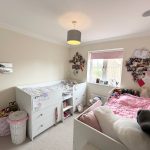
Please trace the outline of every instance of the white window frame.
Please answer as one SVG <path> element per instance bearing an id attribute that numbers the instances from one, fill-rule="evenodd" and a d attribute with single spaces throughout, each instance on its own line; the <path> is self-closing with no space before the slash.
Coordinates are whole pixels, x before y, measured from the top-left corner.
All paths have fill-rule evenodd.
<path id="1" fill-rule="evenodd" d="M 90 56 L 92 52 L 105 52 L 120 51 L 124 51 L 124 48 L 117 48 L 115 49 L 100 50 L 90 51 L 88 53 L 88 61 L 87 65 L 88 63 L 87 72 L 87 81 L 88 83 L 93 83 L 93 82 L 91 82 L 92 78 L 91 80 L 91 71 L 92 63 L 92 59 L 90 59 Z M 107 60 L 104 59 L 103 63 L 103 67 L 105 67 L 106 68 L 104 72 L 102 74 L 103 77 L 101 78 L 104 80 L 108 80 L 106 79 L 107 77 L 106 73 L 107 75 Z M 123 57 L 122 59 L 122 69 L 123 71 Z M 121 79 L 122 81 L 122 71 L 121 72 Z M 121 86 L 121 80 L 120 82 L 119 86 Z M 100 84 L 103 85 L 105 84 Z M 94 85 L 95 83 L 94 81 L 94 83 Z M 108 84 L 107 86 L 109 86 Z"/>

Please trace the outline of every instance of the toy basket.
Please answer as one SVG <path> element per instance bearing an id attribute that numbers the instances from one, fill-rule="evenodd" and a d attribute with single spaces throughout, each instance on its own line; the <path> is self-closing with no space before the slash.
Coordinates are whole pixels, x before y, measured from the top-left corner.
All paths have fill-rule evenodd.
<path id="1" fill-rule="evenodd" d="M 10 129 L 8 121 L 7 123 L 7 118 L 9 117 L 4 117 L 0 118 L 0 136 L 5 136 L 10 135 Z"/>
<path id="2" fill-rule="evenodd" d="M 18 111 L 11 113 L 8 118 L 8 123 L 9 121 L 11 134 L 12 143 L 16 144 L 20 144 L 25 141 L 26 137 L 26 122 L 28 118 L 27 115 L 27 113 L 23 111 Z"/>

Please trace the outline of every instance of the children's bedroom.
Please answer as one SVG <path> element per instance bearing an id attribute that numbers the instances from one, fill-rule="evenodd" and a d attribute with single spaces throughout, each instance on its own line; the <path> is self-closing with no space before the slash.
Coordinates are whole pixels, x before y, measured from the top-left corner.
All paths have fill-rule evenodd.
<path id="1" fill-rule="evenodd" d="M 150 0 L 106 0 L 48 0 L 0 0 L 0 150 L 150 150 Z"/>

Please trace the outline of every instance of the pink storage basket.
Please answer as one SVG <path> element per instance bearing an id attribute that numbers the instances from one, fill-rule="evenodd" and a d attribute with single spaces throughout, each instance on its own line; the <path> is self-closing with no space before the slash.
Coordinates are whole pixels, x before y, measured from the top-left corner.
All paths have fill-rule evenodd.
<path id="1" fill-rule="evenodd" d="M 8 118 L 7 120 L 10 125 L 11 136 L 12 142 L 12 143 L 16 144 L 20 144 L 24 142 L 26 138 L 26 122 L 28 118 L 27 113 L 23 111 L 18 111 L 11 113 Z"/>
<path id="2" fill-rule="evenodd" d="M 10 127 L 8 122 L 7 121 L 8 117 L 3 117 L 1 118 L 0 119 L 0 136 L 5 136 L 10 135 Z"/>

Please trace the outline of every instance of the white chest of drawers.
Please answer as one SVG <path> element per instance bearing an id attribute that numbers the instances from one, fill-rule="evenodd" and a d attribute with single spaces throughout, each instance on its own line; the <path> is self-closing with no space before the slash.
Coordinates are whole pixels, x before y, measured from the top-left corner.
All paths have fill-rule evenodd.
<path id="1" fill-rule="evenodd" d="M 61 121 L 62 117 L 62 95 L 62 91 L 61 87 L 55 85 L 58 85 L 60 81 L 57 82 L 53 82 L 49 83 L 39 84 L 27 86 L 22 86 L 16 87 L 16 100 L 21 110 L 25 110 L 28 114 L 29 118 L 28 123 L 28 134 L 31 140 L 36 136 L 47 129 L 55 124 L 55 111 L 57 107 L 58 118 L 57 121 Z M 37 96 L 30 95 L 28 92 L 24 91 L 24 89 L 31 88 L 29 89 L 40 87 L 45 87 L 48 86 L 50 87 L 50 90 L 48 91 L 48 95 L 47 99 L 43 100 Z"/>
<path id="2" fill-rule="evenodd" d="M 54 108 L 49 106 L 50 107 L 44 108 L 44 109 L 34 113 L 32 116 L 32 130 L 33 132 L 32 133 L 34 138 L 36 136 L 48 128 L 55 124 L 55 117 L 52 117 L 55 115 L 55 111 Z"/>

